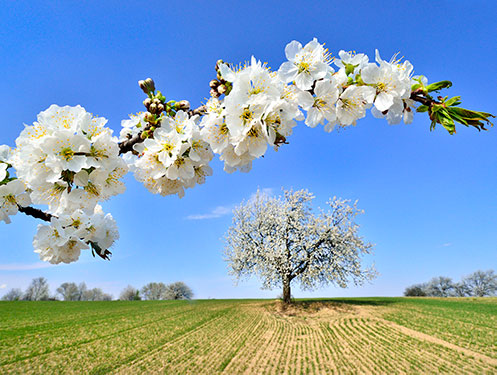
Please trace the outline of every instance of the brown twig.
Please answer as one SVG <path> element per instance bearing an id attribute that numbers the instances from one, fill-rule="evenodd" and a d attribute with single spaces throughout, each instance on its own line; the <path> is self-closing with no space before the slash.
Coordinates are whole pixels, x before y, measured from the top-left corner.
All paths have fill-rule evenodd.
<path id="1" fill-rule="evenodd" d="M 423 95 L 422 91 L 416 91 L 418 90 L 411 92 L 410 99 L 427 106 L 430 107 L 434 104 L 441 104 L 441 103 L 433 99 L 427 97 Z"/>
<path id="2" fill-rule="evenodd" d="M 50 222 L 53 215 L 50 214 L 39 209 L 29 206 L 24 207 L 19 205 L 18 206 L 18 210 L 23 213 L 29 216 L 49 222 Z"/>

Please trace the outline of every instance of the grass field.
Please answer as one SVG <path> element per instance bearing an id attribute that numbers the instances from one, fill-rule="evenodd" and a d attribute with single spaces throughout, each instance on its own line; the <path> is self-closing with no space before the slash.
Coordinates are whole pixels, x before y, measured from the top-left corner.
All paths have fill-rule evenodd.
<path id="1" fill-rule="evenodd" d="M 497 374 L 497 299 L 351 298 L 345 299 L 298 301 L 295 307 L 285 308 L 280 302 L 265 300 L 234 300 L 103 302 L 0 302 L 0 374 L 63 374 L 76 373 L 87 374 L 128 373 L 207 374 L 273 374 L 380 373 L 384 374 L 407 373 Z"/>

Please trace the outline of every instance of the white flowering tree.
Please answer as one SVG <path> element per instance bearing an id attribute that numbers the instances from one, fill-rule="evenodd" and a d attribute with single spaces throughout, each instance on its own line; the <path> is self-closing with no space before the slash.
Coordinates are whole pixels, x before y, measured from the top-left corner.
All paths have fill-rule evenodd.
<path id="1" fill-rule="evenodd" d="M 164 299 L 165 291 L 166 293 L 167 288 L 165 284 L 161 282 L 151 282 L 142 287 L 141 292 L 142 297 L 147 300 L 159 300 Z"/>
<path id="2" fill-rule="evenodd" d="M 285 47 L 286 60 L 275 73 L 255 58 L 243 66 L 230 65 L 219 60 L 216 65 L 216 78 L 210 82 L 211 99 L 197 109 L 191 109 L 188 100 L 167 100 L 151 79 L 138 82 L 147 96 L 143 103 L 147 110 L 122 121 L 122 130 L 117 138 L 106 125 L 107 119 L 93 116 L 80 106 L 70 107 L 53 105 L 39 114 L 36 121 L 21 132 L 13 149 L 5 145 L 0 147 L 0 220 L 9 223 L 12 215 L 20 212 L 45 221 L 38 228 L 32 244 L 42 260 L 55 264 L 73 262 L 80 258 L 81 250 L 88 249 L 104 259 L 109 259 L 110 248 L 119 236 L 116 223 L 110 214 L 105 214 L 99 203 L 124 192 L 123 177 L 129 171 L 154 194 L 184 196 L 186 189 L 205 182 L 206 176 L 213 174 L 209 164 L 215 153 L 221 157 L 226 172 L 250 171 L 253 160 L 264 155 L 268 147 L 278 148 L 286 143 L 298 121 L 303 121 L 309 128 L 324 124 L 324 130 L 330 133 L 334 128 L 351 126 L 366 115 L 367 108 L 376 117 L 385 118 L 389 124 L 412 122 L 415 111 L 428 113 L 432 128 L 439 123 L 453 135 L 456 122 L 482 130 L 493 116 L 488 113 L 459 108 L 460 98 L 434 97 L 433 93 L 451 85 L 449 80 L 430 84 L 424 76 L 413 76 L 413 67 L 409 61 L 400 61 L 395 56 L 389 61 L 383 60 L 377 51 L 374 63 L 365 55 L 340 51 L 335 58 L 315 39 L 303 46 L 294 40 Z M 31 204 L 45 206 L 43 210 Z"/>
<path id="3" fill-rule="evenodd" d="M 463 278 L 462 283 L 467 294 L 467 295 L 481 297 L 493 295 L 497 294 L 497 274 L 492 270 L 485 271 L 479 270 Z"/>
<path id="4" fill-rule="evenodd" d="M 344 288 L 351 280 L 357 285 L 375 276 L 374 268 L 361 268 L 361 256 L 370 253 L 372 245 L 363 241 L 357 232 L 359 227 L 354 221 L 355 216 L 363 211 L 357 209 L 356 203 L 351 205 L 349 201 L 335 198 L 328 201 L 329 211 L 320 210 L 319 214 L 313 214 L 311 204 L 314 196 L 306 190 L 285 191 L 282 197 L 270 197 L 258 191 L 253 199 L 243 203 L 234 210 L 233 222 L 226 235 L 225 252 L 230 271 L 237 279 L 255 274 L 261 278 L 264 289 L 271 289 L 275 287 L 283 287 L 283 301 L 288 304 L 291 299 L 291 282 L 298 282 L 302 288 L 311 290 L 319 286 L 334 284 Z"/>

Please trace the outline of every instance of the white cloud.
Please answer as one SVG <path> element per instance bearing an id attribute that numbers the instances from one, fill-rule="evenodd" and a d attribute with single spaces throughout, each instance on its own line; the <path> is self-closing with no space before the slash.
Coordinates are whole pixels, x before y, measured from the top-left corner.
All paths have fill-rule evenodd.
<path id="1" fill-rule="evenodd" d="M 196 214 L 190 215 L 185 218 L 188 220 L 198 220 L 213 219 L 221 217 L 232 214 L 233 209 L 235 205 L 230 205 L 228 206 L 219 206 L 215 207 L 212 211 L 204 214 Z M 263 188 L 258 191 L 263 195 L 270 197 L 274 195 L 274 188 Z M 248 200 L 249 202 L 254 200 L 256 193 L 253 193 Z"/>
<path id="2" fill-rule="evenodd" d="M 449 242 L 447 243 L 442 244 L 442 247 L 447 247 L 452 245 L 453 244 Z"/>
<path id="3" fill-rule="evenodd" d="M 215 208 L 210 212 L 205 214 L 198 214 L 190 215 L 185 218 L 188 220 L 200 220 L 218 218 L 232 213 L 233 206 L 219 206 Z"/>
<path id="4" fill-rule="evenodd" d="M 36 262 L 38 263 L 21 264 L 23 263 L 1 264 L 0 265 L 0 271 L 15 271 L 32 270 L 52 267 L 55 266 L 49 263 L 41 262 Z"/>
<path id="5" fill-rule="evenodd" d="M 3 283 L 5 284 L 1 284 L 0 287 L 0 289 L 5 289 L 7 286 L 7 284 Z"/>

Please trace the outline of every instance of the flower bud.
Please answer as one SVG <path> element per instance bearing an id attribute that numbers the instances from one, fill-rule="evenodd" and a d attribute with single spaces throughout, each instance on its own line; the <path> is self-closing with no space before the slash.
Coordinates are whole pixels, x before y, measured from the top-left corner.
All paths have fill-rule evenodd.
<path id="1" fill-rule="evenodd" d="M 220 95 L 216 89 L 212 88 L 210 90 L 210 95 L 214 98 L 218 98 Z"/>
<path id="2" fill-rule="evenodd" d="M 220 82 L 214 79 L 215 80 L 211 80 L 209 83 L 209 86 L 212 88 L 216 88 L 220 83 Z"/>
<path id="3" fill-rule="evenodd" d="M 147 95 L 151 92 L 155 91 L 155 85 L 154 81 L 150 78 L 145 79 L 147 80 L 140 80 L 138 83 L 140 87 Z"/>
<path id="4" fill-rule="evenodd" d="M 153 103 L 148 107 L 150 108 L 148 108 L 151 113 L 156 113 L 157 111 L 157 105 L 154 103 Z"/>
<path id="5" fill-rule="evenodd" d="M 164 111 L 165 109 L 164 105 L 162 103 L 158 105 L 157 108 L 157 109 L 159 113 Z"/>
<path id="6" fill-rule="evenodd" d="M 215 67 L 215 70 L 218 71 L 219 69 L 219 65 L 223 64 L 225 62 L 221 59 L 217 60 Z"/>
<path id="7" fill-rule="evenodd" d="M 190 103 L 186 100 L 182 100 L 180 101 L 175 103 L 175 109 L 177 110 L 181 110 L 188 111 L 190 108 Z"/>
<path id="8" fill-rule="evenodd" d="M 155 115 L 154 115 L 150 113 L 146 113 L 144 117 L 144 120 L 147 122 L 154 122 L 155 120 Z"/>
<path id="9" fill-rule="evenodd" d="M 217 92 L 221 95 L 225 93 L 226 93 L 227 89 L 226 85 L 222 84 L 217 87 Z"/>
<path id="10" fill-rule="evenodd" d="M 149 98 L 147 98 L 143 101 L 143 105 L 148 109 L 150 105 L 152 102 L 153 101 Z"/>
<path id="11" fill-rule="evenodd" d="M 150 78 L 147 78 L 145 81 L 145 82 L 150 89 L 151 91 L 155 91 L 155 85 L 154 81 Z"/>

